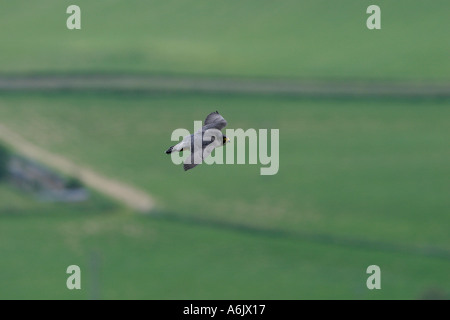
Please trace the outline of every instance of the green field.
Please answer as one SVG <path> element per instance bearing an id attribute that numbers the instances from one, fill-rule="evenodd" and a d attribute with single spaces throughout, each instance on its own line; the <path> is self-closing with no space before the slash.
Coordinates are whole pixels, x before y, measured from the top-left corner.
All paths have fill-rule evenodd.
<path id="1" fill-rule="evenodd" d="M 197 79 L 266 79 L 279 84 L 304 80 L 308 83 L 335 85 L 399 83 L 432 86 L 435 82 L 442 87 L 450 80 L 449 1 L 326 0 L 168 1 L 67 1 L 0 1 L 0 123 L 37 146 L 102 175 L 143 190 L 156 200 L 156 209 L 147 215 L 139 214 L 92 190 L 90 200 L 82 204 L 45 203 L 0 180 L 0 299 L 405 299 L 450 298 L 450 183 L 450 113 L 448 97 L 397 98 L 381 96 L 361 97 L 342 97 L 227 94 L 169 91 L 161 93 L 122 91 L 52 91 L 20 90 L 8 93 L 8 75 L 43 81 L 37 75 L 78 76 L 78 82 L 90 75 L 121 77 L 171 75 L 171 81 Z M 175 128 L 193 129 L 193 123 L 216 109 L 228 120 L 228 129 L 280 129 L 280 170 L 275 176 L 260 176 L 261 165 L 201 165 L 186 173 L 163 152 L 175 142 L 169 140 Z M 66 8 L 75 3 L 82 9 L 82 30 L 70 32 L 66 27 Z M 82 269 L 82 291 L 71 291 L 66 288 L 66 268 L 74 263 Z M 378 4 L 382 11 L 382 30 L 369 31 L 366 27 L 368 5 Z M 368 290 L 366 268 L 374 264 L 382 268 L 382 290 Z M 231 142 L 224 151 L 237 146 Z"/>
<path id="2" fill-rule="evenodd" d="M 448 39 L 450 2 L 445 0 L 434 0 L 430 3 L 419 0 L 375 1 L 382 8 L 382 30 L 373 32 L 366 28 L 367 8 L 373 1 L 349 0 L 339 1 L 295 0 L 273 1 L 269 0 L 225 1 L 190 0 L 180 1 L 127 1 L 109 0 L 107 4 L 100 1 L 79 0 L 76 4 L 80 6 L 82 13 L 82 30 L 70 32 L 66 27 L 66 9 L 73 1 L 42 0 L 38 2 L 20 1 L 0 1 L 0 44 L 0 72 L 7 73 L 144 73 L 286 77 L 310 79 L 442 80 L 450 80 L 450 63 L 448 57 L 450 46 Z"/>
<path id="3" fill-rule="evenodd" d="M 93 208 L 91 212 L 83 212 L 76 208 L 54 205 L 40 206 L 41 210 L 36 210 L 36 206 L 22 214 L 1 212 L 0 237 L 0 248 L 2 255 L 0 262 L 1 299 L 87 299 L 91 298 L 114 299 L 335 299 L 373 299 L 442 297 L 448 283 L 448 260 L 400 252 L 390 252 L 303 241 L 294 238 L 205 226 L 130 214 L 113 208 Z M 383 286 L 381 291 L 368 291 L 365 286 L 366 275 L 363 270 L 373 263 L 380 265 L 383 271 Z M 65 288 L 65 269 L 72 264 L 78 264 L 82 270 L 82 291 L 72 291 Z M 20 203 L 29 201 L 25 196 Z M 95 256 L 96 268 L 92 265 Z M 11 209 L 18 204 L 10 204 Z M 3 205 L 10 202 L 2 200 Z"/>
<path id="4" fill-rule="evenodd" d="M 421 298 L 429 291 L 448 292 L 450 279 L 446 271 L 449 267 L 449 187 L 448 183 L 450 152 L 446 144 L 450 135 L 448 121 L 450 114 L 445 101 L 386 101 L 267 98 L 244 96 L 187 95 L 59 94 L 48 96 L 34 94 L 26 96 L 8 94 L 0 97 L 0 118 L 10 128 L 38 145 L 105 174 L 142 188 L 158 200 L 158 215 L 145 217 L 119 213 L 125 209 L 108 207 L 109 214 L 98 215 L 94 206 L 93 215 L 81 214 L 74 208 L 59 216 L 55 207 L 28 220 L 2 215 L 2 243 L 9 243 L 14 237 L 11 232 L 30 235 L 13 247 L 39 252 L 39 260 L 46 261 L 60 255 L 66 259 L 39 272 L 39 282 L 47 282 L 48 296 L 77 297 L 56 284 L 53 272 L 73 258 L 89 268 L 90 251 L 100 252 L 102 258 L 101 293 L 103 298 L 246 298 L 250 299 L 345 298 Z M 187 173 L 172 163 L 164 151 L 170 144 L 172 129 L 180 127 L 192 130 L 193 120 L 200 120 L 213 109 L 219 109 L 228 120 L 230 128 L 280 128 L 280 172 L 274 176 L 259 176 L 260 165 L 203 165 Z M 370 293 L 365 287 L 365 267 L 378 263 L 386 272 L 383 291 Z M 16 276 L 7 278 L 12 288 L 24 271 L 5 266 Z M 2 294 L 24 297 L 24 290 L 20 287 Z M 49 248 L 36 249 L 36 242 L 53 243 Z M 72 225 L 73 232 L 56 231 Z M 45 227 L 52 230 L 41 239 Z M 214 210 L 204 204 L 214 202 Z M 89 298 L 89 289 L 81 297 Z"/>
<path id="5" fill-rule="evenodd" d="M 450 250 L 450 238 L 446 229 L 450 218 L 445 209 L 450 206 L 448 179 L 450 154 L 448 146 L 450 110 L 441 102 L 364 101 L 346 100 L 340 101 L 212 96 L 139 96 L 119 95 L 57 96 L 49 98 L 34 95 L 28 98 L 13 96 L 2 98 L 0 116 L 12 130 L 19 132 L 30 141 L 51 151 L 65 155 L 77 163 L 88 165 L 100 172 L 139 187 L 156 196 L 161 209 L 217 221 L 235 222 L 260 227 L 361 237 L 372 239 L 444 246 Z M 193 120 L 203 120 L 206 114 L 218 108 L 228 120 L 230 128 L 280 128 L 280 172 L 274 176 L 260 176 L 260 165 L 233 165 L 201 166 L 187 173 L 173 164 L 164 152 L 172 143 L 169 138 L 174 128 L 184 128 L 193 131 Z M 212 199 L 217 206 L 211 211 L 204 204 Z"/>
<path id="6" fill-rule="evenodd" d="M 2 215 L 0 227 L 0 247 L 2 254 L 0 280 L 2 284 L 0 299 L 78 299 L 91 298 L 116 299 L 342 299 L 422 298 L 430 292 L 444 292 L 448 274 L 449 262 L 410 254 L 374 251 L 299 241 L 293 239 L 252 234 L 172 222 L 160 221 L 147 217 L 111 213 L 100 215 L 59 212 L 55 211 L 23 217 Z M 365 286 L 366 278 L 365 269 L 372 263 L 378 263 L 383 270 L 382 291 L 369 291 Z M 66 267 L 73 264 L 79 265 L 82 271 L 82 290 L 71 292 L 65 287 Z M 98 271 L 94 271 L 91 260 L 94 254 L 98 260 Z"/>

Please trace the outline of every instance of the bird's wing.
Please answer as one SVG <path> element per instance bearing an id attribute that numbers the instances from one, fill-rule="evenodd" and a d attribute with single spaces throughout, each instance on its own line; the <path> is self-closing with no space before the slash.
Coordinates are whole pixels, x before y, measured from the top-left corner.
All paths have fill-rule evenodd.
<path id="1" fill-rule="evenodd" d="M 185 171 L 189 170 L 193 168 L 198 165 L 198 163 L 194 163 L 194 153 L 190 153 L 192 154 L 190 155 L 185 159 L 184 164 L 183 166 Z"/>
<path id="2" fill-rule="evenodd" d="M 190 136 L 191 142 L 191 153 L 184 161 L 184 170 L 186 171 L 191 169 L 203 162 L 203 160 L 209 156 L 212 152 L 216 146 L 214 142 L 216 137 L 212 135 L 210 141 L 203 141 L 203 134 L 205 134 L 206 130 L 213 129 L 221 130 L 227 125 L 227 121 L 216 111 L 208 115 L 205 121 L 203 128 L 197 132 Z"/>
<path id="3" fill-rule="evenodd" d="M 216 111 L 217 112 L 210 113 L 206 118 L 203 129 L 209 129 L 214 128 L 220 130 L 227 126 L 227 121 Z"/>
<path id="4" fill-rule="evenodd" d="M 184 160 L 184 164 L 183 166 L 185 171 L 189 170 L 202 163 L 204 159 L 205 159 L 210 156 L 212 152 L 217 146 L 217 145 L 213 143 L 211 143 L 215 141 L 215 137 L 212 137 L 211 142 L 208 144 L 203 143 L 201 148 L 195 148 L 193 152 Z"/>
<path id="5" fill-rule="evenodd" d="M 186 171 L 191 169 L 203 162 L 203 136 L 201 132 L 197 132 L 191 136 L 191 144 L 190 148 L 191 154 L 187 157 L 185 158 L 184 163 L 184 170 Z"/>
<path id="6" fill-rule="evenodd" d="M 196 151 L 192 152 L 191 153 L 184 161 L 184 165 L 183 166 L 185 171 L 189 170 L 195 167 L 203 162 L 203 148 L 197 148 Z"/>

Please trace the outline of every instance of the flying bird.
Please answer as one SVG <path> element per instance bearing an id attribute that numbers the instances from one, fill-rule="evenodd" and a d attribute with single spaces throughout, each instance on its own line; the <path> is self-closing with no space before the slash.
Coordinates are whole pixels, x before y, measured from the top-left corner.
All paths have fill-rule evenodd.
<path id="1" fill-rule="evenodd" d="M 166 154 L 170 154 L 173 152 L 179 152 L 187 150 L 191 150 L 191 154 L 184 160 L 184 164 L 183 166 L 185 171 L 192 169 L 199 164 L 212 153 L 212 151 L 216 148 L 224 145 L 231 140 L 222 134 L 221 130 L 227 126 L 227 121 L 220 115 L 218 111 L 216 111 L 209 114 L 206 119 L 202 128 L 193 134 L 184 137 L 182 141 L 176 145 L 170 147 L 166 152 Z"/>

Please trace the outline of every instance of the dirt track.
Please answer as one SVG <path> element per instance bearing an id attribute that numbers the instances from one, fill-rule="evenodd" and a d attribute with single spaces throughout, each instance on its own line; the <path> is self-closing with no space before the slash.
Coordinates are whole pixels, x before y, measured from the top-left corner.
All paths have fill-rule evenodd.
<path id="1" fill-rule="evenodd" d="M 301 81 L 286 79 L 235 78 L 155 75 L 15 75 L 13 76 L 0 76 L 0 91 L 42 91 L 46 92 L 59 91 L 104 91 L 194 93 L 248 94 L 268 95 L 330 97 L 399 97 L 404 98 L 433 97 L 446 98 L 450 97 L 450 83 L 408 82 L 352 81 Z"/>
<path id="2" fill-rule="evenodd" d="M 1 124 L 0 125 L 0 140 L 8 144 L 21 154 L 56 169 L 63 173 L 79 179 L 85 184 L 103 194 L 119 201 L 134 210 L 142 212 L 148 212 L 152 210 L 155 204 L 152 198 L 144 192 L 128 185 L 105 177 L 91 170 L 71 162 L 63 157 L 48 152 L 32 144 L 24 139 Z"/>

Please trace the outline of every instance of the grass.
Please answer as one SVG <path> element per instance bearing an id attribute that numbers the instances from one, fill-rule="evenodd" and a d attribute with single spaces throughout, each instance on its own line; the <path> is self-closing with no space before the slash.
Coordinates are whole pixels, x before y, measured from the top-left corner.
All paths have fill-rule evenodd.
<path id="1" fill-rule="evenodd" d="M 60 212 L 55 211 L 25 217 L 0 215 L 0 248 L 2 255 L 0 262 L 0 279 L 3 285 L 0 290 L 0 299 L 88 299 L 92 298 L 113 299 L 352 299 L 413 299 L 422 298 L 431 293 L 448 294 L 448 275 L 449 261 L 400 253 L 381 252 L 304 242 L 288 238 L 253 234 L 160 220 L 149 217 L 123 214 L 119 212 L 100 215 L 94 213 Z M 367 277 L 366 268 L 376 262 L 382 269 L 382 291 L 369 291 L 365 286 Z M 66 268 L 73 263 L 81 267 L 82 291 L 68 291 L 65 286 L 67 277 Z"/>
<path id="2" fill-rule="evenodd" d="M 156 197 L 160 213 L 155 216 L 137 216 L 120 207 L 96 200 L 84 207 L 40 203 L 5 186 L 0 186 L 1 200 L 0 221 L 1 283 L 0 298 L 130 299 L 412 299 L 432 297 L 447 298 L 449 293 L 448 227 L 449 187 L 447 182 L 449 153 L 447 146 L 449 112 L 445 101 L 348 100 L 261 98 L 248 96 L 89 94 L 21 95 L 5 94 L 0 97 L 0 116 L 2 123 L 37 145 L 108 175 L 143 188 Z M 170 134 L 174 128 L 183 127 L 191 130 L 193 120 L 201 120 L 213 109 L 219 109 L 228 120 L 230 128 L 280 128 L 280 172 L 274 176 L 259 176 L 259 165 L 202 165 L 187 173 L 173 164 L 163 151 L 170 145 Z M 66 267 L 77 263 L 82 269 L 82 291 L 76 292 L 65 289 Z M 374 263 L 382 269 L 382 291 L 369 291 L 365 286 L 366 268 Z M 93 265 L 93 256 L 98 262 L 98 271 Z M 214 202 L 214 210 L 204 204 Z"/>
<path id="3" fill-rule="evenodd" d="M 357 0 L 335 1 L 301 1 L 291 0 L 276 2 L 267 0 L 231 1 L 190 0 L 181 2 L 155 1 L 111 1 L 107 4 L 85 0 L 76 1 L 82 12 L 82 30 L 72 32 L 66 28 L 66 9 L 73 2 L 44 0 L 34 3 L 22 1 L 3 2 L 0 14 L 0 29 L 6 31 L 0 34 L 0 73 L 168 73 L 175 74 L 289 77 L 308 79 L 340 79 L 408 80 L 417 81 L 428 80 L 441 81 L 450 79 L 449 46 L 444 30 L 449 28 L 448 14 L 450 7 L 449 1 L 436 0 L 431 4 L 419 0 L 377 1 L 382 10 L 382 30 L 371 31 L 366 28 L 366 8 L 374 2 Z"/>
<path id="4" fill-rule="evenodd" d="M 341 101 L 212 96 L 161 96 L 95 95 L 47 97 L 36 95 L 24 98 L 12 95 L 0 98 L 0 116 L 5 124 L 31 141 L 53 152 L 60 153 L 79 163 L 90 166 L 103 174 L 111 176 L 142 188 L 155 196 L 160 209 L 193 218 L 304 233 L 321 234 L 423 246 L 435 246 L 449 250 L 449 239 L 446 227 L 449 218 L 445 211 L 449 206 L 448 164 L 450 153 L 446 145 L 449 135 L 447 119 L 450 114 L 443 101 L 373 101 L 345 100 Z M 171 143 L 170 136 L 173 129 L 180 127 L 192 130 L 193 120 L 202 120 L 207 113 L 218 108 L 228 120 L 230 128 L 280 128 L 280 172 L 274 176 L 261 176 L 259 172 L 261 165 L 203 165 L 187 173 L 172 163 L 164 152 Z M 213 211 L 203 204 L 215 202 Z M 273 113 L 274 107 L 283 112 Z"/>

